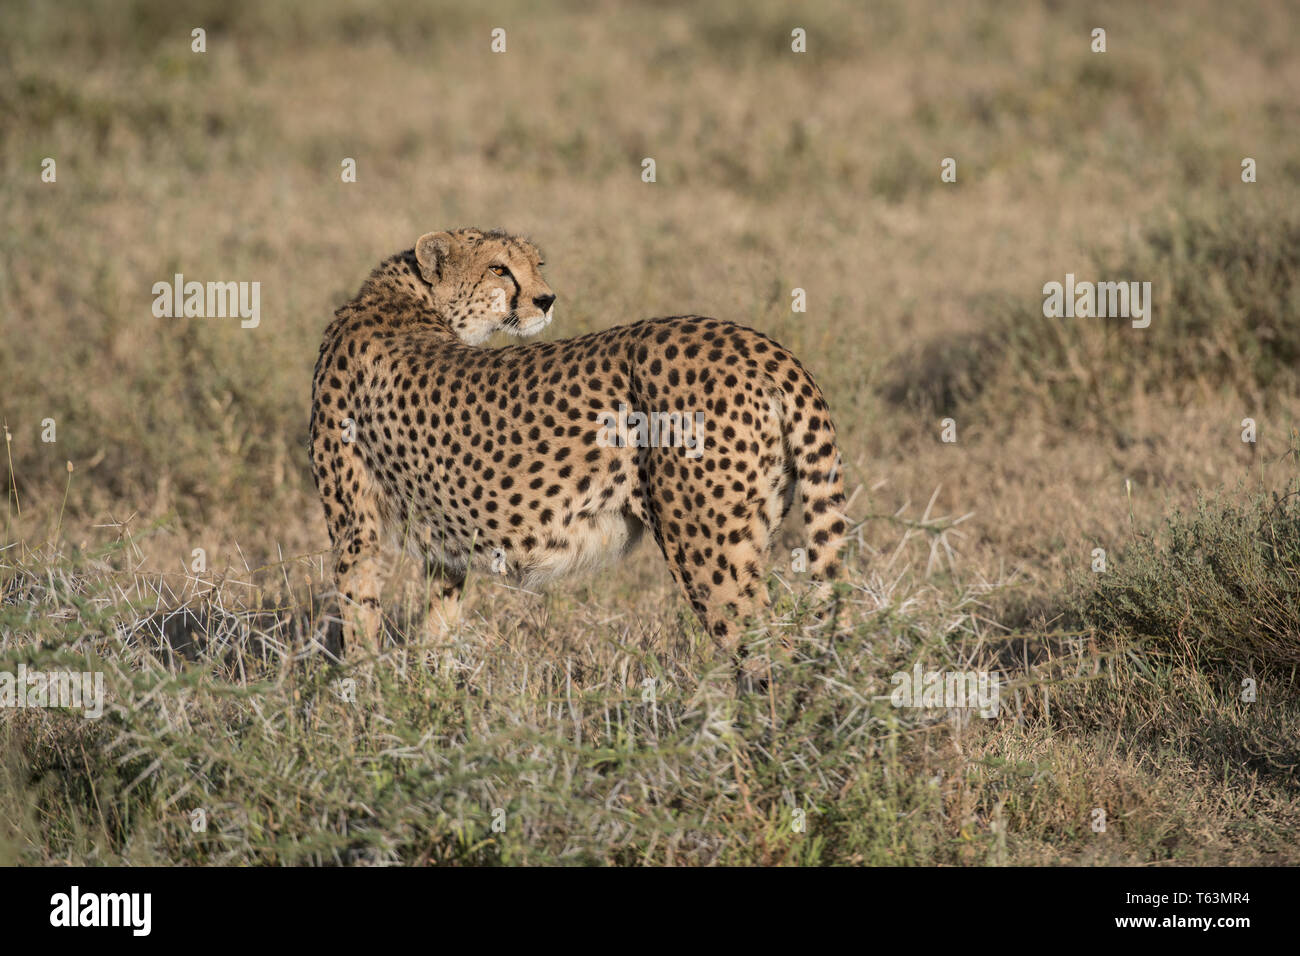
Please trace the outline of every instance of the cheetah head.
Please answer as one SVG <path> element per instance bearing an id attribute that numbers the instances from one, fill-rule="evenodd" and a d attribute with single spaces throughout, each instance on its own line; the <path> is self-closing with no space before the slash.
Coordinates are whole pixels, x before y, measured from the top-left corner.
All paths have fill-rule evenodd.
<path id="1" fill-rule="evenodd" d="M 415 254 L 422 278 L 428 283 L 436 311 L 447 320 L 455 334 L 467 344 L 478 345 L 499 329 L 521 337 L 537 334 L 552 321 L 555 296 L 539 271 L 543 263 L 538 248 L 530 241 L 501 232 L 482 232 L 473 228 L 424 234 L 416 243 Z"/>

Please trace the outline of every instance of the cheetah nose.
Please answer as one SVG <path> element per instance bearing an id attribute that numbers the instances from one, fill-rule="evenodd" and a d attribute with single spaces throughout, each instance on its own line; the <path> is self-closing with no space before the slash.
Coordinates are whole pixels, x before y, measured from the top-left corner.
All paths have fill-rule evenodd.
<path id="1" fill-rule="evenodd" d="M 548 311 L 557 297 L 551 293 L 546 295 L 538 296 L 533 299 L 534 304 L 544 313 Z"/>

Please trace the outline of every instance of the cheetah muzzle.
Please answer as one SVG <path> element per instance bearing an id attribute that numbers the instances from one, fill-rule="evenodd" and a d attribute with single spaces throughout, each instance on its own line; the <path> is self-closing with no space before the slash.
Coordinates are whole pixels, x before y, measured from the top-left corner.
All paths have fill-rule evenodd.
<path id="1" fill-rule="evenodd" d="M 711 635 L 732 655 L 739 653 L 743 619 L 768 602 L 761 567 L 797 489 L 802 499 L 812 578 L 833 578 L 846 524 L 835 430 L 821 389 L 796 358 L 764 334 L 728 321 L 694 316 L 651 319 L 568 340 L 476 349 L 496 330 L 531 335 L 550 323 L 556 298 L 540 274 L 541 256 L 532 242 L 502 233 L 465 229 L 428 234 L 378 267 L 326 330 L 315 371 L 311 421 L 311 462 L 333 544 L 346 647 L 380 648 L 381 547 L 394 543 L 419 555 L 433 581 L 428 623 L 443 630 L 456 620 L 458 599 L 467 571 L 512 572 L 529 585 L 615 561 L 649 528 L 680 588 Z"/>

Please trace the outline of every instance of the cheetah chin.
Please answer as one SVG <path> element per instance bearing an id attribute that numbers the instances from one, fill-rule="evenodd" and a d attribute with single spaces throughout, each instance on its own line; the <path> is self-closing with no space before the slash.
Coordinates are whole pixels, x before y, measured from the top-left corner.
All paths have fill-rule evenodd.
<path id="1" fill-rule="evenodd" d="M 504 325 L 504 331 L 516 337 L 525 338 L 538 334 L 548 326 L 553 320 L 554 311 L 553 307 L 543 314 Z"/>

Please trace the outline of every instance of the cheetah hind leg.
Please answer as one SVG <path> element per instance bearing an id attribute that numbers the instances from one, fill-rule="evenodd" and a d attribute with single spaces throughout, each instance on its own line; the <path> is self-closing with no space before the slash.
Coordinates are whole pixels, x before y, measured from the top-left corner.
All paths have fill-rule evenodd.
<path id="1" fill-rule="evenodd" d="M 752 672 L 757 665 L 743 642 L 746 631 L 770 604 L 757 564 L 760 549 L 750 542 L 726 549 L 718 558 L 719 564 L 711 568 L 690 563 L 686 558 L 685 549 L 663 549 L 666 555 L 676 555 L 678 560 L 670 560 L 670 567 L 709 636 L 720 650 L 728 656 L 740 674 Z"/>
<path id="2" fill-rule="evenodd" d="M 770 604 L 761 569 L 770 548 L 770 519 L 760 511 L 759 502 L 767 496 L 759 494 L 749 502 L 719 516 L 717 525 L 688 534 L 683 522 L 665 520 L 653 503 L 649 509 L 650 525 L 672 573 L 710 637 L 735 666 L 739 678 L 761 666 L 743 645 L 746 629 Z M 651 455 L 646 462 L 644 479 L 651 502 L 663 499 L 665 490 L 671 491 L 675 473 L 662 467 L 666 459 Z M 715 548 L 713 555 L 702 563 L 697 557 L 707 543 Z M 699 492 L 712 497 L 714 485 L 706 482 Z M 695 488 L 687 485 L 687 498 Z"/>

